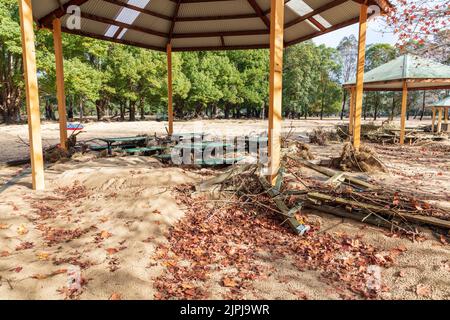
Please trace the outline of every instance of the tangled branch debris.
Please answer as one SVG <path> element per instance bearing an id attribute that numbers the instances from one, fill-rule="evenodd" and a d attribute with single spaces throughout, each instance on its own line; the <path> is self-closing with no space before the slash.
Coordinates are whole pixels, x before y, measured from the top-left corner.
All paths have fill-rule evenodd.
<path id="1" fill-rule="evenodd" d="M 379 171 L 383 172 L 387 172 L 387 168 L 382 162 L 375 151 L 369 147 L 362 145 L 359 150 L 356 150 L 351 143 L 345 143 L 340 157 L 332 159 L 332 166 L 341 170 L 346 171 L 369 172 L 375 172 Z"/>
<path id="2" fill-rule="evenodd" d="M 288 155 L 283 163 L 284 167 L 280 171 L 275 186 L 271 186 L 261 174 L 260 167 L 256 166 L 234 167 L 229 171 L 200 185 L 196 190 L 203 191 L 213 188 L 222 195 L 228 192 L 228 201 L 235 201 L 237 196 L 241 205 L 269 209 L 270 212 L 278 214 L 282 223 L 287 222 L 295 233 L 299 234 L 304 226 L 304 218 L 301 214 L 301 209 L 307 207 L 387 228 L 393 231 L 399 231 L 415 238 L 418 234 L 415 225 L 426 225 L 445 230 L 450 230 L 450 213 L 443 209 L 417 199 L 413 195 L 390 191 L 380 185 L 375 185 L 347 175 L 343 172 L 339 172 L 313 164 L 309 161 Z M 303 176 L 300 172 L 303 166 L 321 173 L 331 178 L 324 182 Z"/>
<path id="3" fill-rule="evenodd" d="M 328 145 L 327 144 L 331 141 L 339 141 L 342 139 L 337 131 L 327 131 L 322 128 L 317 128 L 312 131 L 312 132 L 308 134 L 309 140 L 310 143 L 315 144 L 322 146 Z"/>
<path id="4" fill-rule="evenodd" d="M 308 160 L 312 160 L 315 159 L 315 158 L 311 150 L 310 146 L 306 144 L 299 141 L 293 140 L 285 140 L 283 143 L 283 148 L 287 148 L 286 152 L 289 154 L 292 154 L 302 159 Z"/>

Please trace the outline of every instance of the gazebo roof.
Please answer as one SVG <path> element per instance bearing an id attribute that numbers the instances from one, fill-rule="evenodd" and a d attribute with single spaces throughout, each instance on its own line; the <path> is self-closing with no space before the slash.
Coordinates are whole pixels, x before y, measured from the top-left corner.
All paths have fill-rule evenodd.
<path id="1" fill-rule="evenodd" d="M 450 89 L 450 66 L 444 65 L 436 62 L 432 60 L 423 58 L 412 54 L 405 54 L 364 74 L 364 90 L 371 91 L 401 91 L 403 86 L 403 81 L 407 81 L 408 90 L 423 90 L 446 89 Z M 355 80 L 345 83 L 343 87 L 350 87 L 355 85 Z"/>
<path id="2" fill-rule="evenodd" d="M 51 28 L 53 19 L 60 18 L 65 32 L 162 51 L 166 51 L 166 44 L 171 42 L 173 51 L 238 49 L 269 48 L 270 20 L 270 0 L 58 0 L 32 0 L 34 18 L 41 27 Z M 289 46 L 358 22 L 360 5 L 364 0 L 285 0 L 285 20 L 284 45 Z M 81 7 L 81 29 L 69 29 L 66 23 L 69 18 L 66 10 L 73 4 Z M 385 12 L 392 6 L 388 0 L 370 0 L 368 5 L 377 4 Z"/>
<path id="3" fill-rule="evenodd" d="M 429 105 L 429 107 L 448 107 L 446 108 L 450 107 L 450 96 L 447 97 L 433 104 Z"/>

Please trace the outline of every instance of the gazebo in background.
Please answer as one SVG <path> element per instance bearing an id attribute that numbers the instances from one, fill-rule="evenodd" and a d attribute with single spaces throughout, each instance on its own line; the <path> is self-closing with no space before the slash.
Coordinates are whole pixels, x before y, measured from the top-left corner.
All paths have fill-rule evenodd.
<path id="1" fill-rule="evenodd" d="M 364 75 L 364 91 L 402 91 L 401 123 L 400 134 L 400 144 L 404 144 L 407 108 L 407 101 L 408 91 L 421 90 L 433 90 L 450 89 L 450 66 L 444 65 L 431 60 L 410 54 L 405 54 L 397 58 L 370 71 Z M 353 142 L 355 147 L 359 146 L 360 137 L 361 111 L 354 106 L 357 84 L 354 80 L 343 85 L 350 90 L 349 132 L 353 137 Z"/>
<path id="2" fill-rule="evenodd" d="M 23 51 L 27 109 L 29 130 L 33 189 L 44 189 L 43 155 L 41 137 L 38 89 L 36 67 L 33 22 L 37 23 L 38 27 L 50 29 L 54 34 L 58 106 L 60 125 L 61 146 L 66 146 L 66 112 L 64 88 L 63 57 L 61 38 L 61 32 L 65 32 L 98 39 L 160 51 L 167 53 L 168 76 L 168 108 L 169 134 L 173 133 L 172 76 L 172 51 L 228 50 L 233 49 L 270 49 L 268 148 L 269 156 L 269 168 L 273 183 L 278 172 L 280 160 L 280 150 L 283 54 L 283 48 L 359 22 L 359 35 L 357 76 L 355 96 L 356 110 L 360 110 L 362 105 L 366 31 L 369 12 L 387 13 L 392 7 L 388 0 L 118 0 L 18 0 L 19 5 Z M 380 10 L 368 7 L 376 5 Z"/>
<path id="3" fill-rule="evenodd" d="M 437 127 L 436 131 L 437 133 L 441 133 L 442 129 L 442 115 L 444 115 L 444 124 L 446 124 L 446 132 L 450 132 L 448 124 L 449 111 L 450 105 L 450 95 L 442 100 L 428 106 L 432 108 L 432 124 L 431 131 L 435 133 L 435 127 L 436 113 L 437 115 Z"/>

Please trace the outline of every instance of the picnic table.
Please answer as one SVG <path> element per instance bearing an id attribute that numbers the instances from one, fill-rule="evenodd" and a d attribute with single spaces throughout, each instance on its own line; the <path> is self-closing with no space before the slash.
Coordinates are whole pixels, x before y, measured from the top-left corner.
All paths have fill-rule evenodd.
<path id="1" fill-rule="evenodd" d="M 110 156 L 112 153 L 112 149 L 113 145 L 118 143 L 123 144 L 127 144 L 136 146 L 137 145 L 143 143 L 147 141 L 148 137 L 143 136 L 141 137 L 125 137 L 105 138 L 98 138 L 98 140 L 102 141 L 107 143 L 107 147 L 108 153 Z"/>
<path id="2" fill-rule="evenodd" d="M 195 139 L 196 138 L 203 140 L 203 139 L 206 134 L 203 132 L 199 132 L 195 133 L 182 133 L 172 134 L 171 138 L 178 142 L 181 140 L 190 139 L 191 141 Z"/>
<path id="3" fill-rule="evenodd" d="M 232 151 L 234 151 L 234 144 L 221 142 L 222 141 L 205 141 L 197 143 L 181 143 L 173 147 L 173 149 L 181 153 L 182 150 L 187 150 L 191 152 L 199 151 L 202 153 L 202 157 L 199 159 L 194 159 L 194 164 L 199 165 L 211 165 L 232 164 L 236 162 L 242 160 L 233 157 L 231 158 L 218 158 L 215 152 L 216 148 L 222 149 L 227 148 L 232 148 Z M 211 156 L 213 155 L 215 156 L 211 158 L 205 159 L 203 154 L 206 149 L 211 149 Z"/>
<path id="4" fill-rule="evenodd" d="M 209 142 L 205 141 L 204 142 L 192 143 L 182 143 L 178 144 L 173 148 L 186 149 L 191 149 L 204 150 L 207 148 L 217 148 L 234 147 L 234 145 L 229 143 L 218 142 L 210 141 Z"/>

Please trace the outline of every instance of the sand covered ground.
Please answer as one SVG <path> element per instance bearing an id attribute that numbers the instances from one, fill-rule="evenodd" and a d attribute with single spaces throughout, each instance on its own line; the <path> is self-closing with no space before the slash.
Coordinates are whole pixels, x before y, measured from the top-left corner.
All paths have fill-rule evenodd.
<path id="1" fill-rule="evenodd" d="M 428 229 L 423 230 L 425 238 L 416 242 L 391 234 L 386 230 L 314 211 L 305 211 L 308 220 L 316 226 L 314 233 L 302 239 L 292 235 L 274 219 L 256 218 L 254 228 L 250 219 L 233 221 L 229 216 L 214 217 L 216 225 L 208 218 L 199 220 L 192 208 L 205 207 L 198 195 L 188 196 L 189 207 L 181 200 L 179 188 L 198 183 L 218 172 L 208 169 L 171 167 L 151 158 L 138 156 L 99 158 L 89 153 L 64 162 L 49 165 L 46 169 L 46 191 L 30 191 L 31 180 L 28 167 L 0 167 L 0 299 L 149 299 L 173 297 L 200 297 L 208 299 L 238 298 L 257 299 L 320 299 L 365 298 L 323 275 L 330 270 L 308 267 L 308 259 L 303 256 L 277 254 L 283 241 L 303 242 L 311 247 L 311 263 L 321 263 L 314 260 L 316 248 L 354 248 L 363 253 L 366 260 L 375 259 L 382 284 L 377 299 L 450 299 L 450 246 Z M 420 146 L 371 145 L 389 168 L 389 173 L 370 174 L 369 179 L 381 182 L 393 188 L 416 190 L 421 199 L 449 206 L 450 192 L 450 153 L 441 148 L 442 144 Z M 141 122 L 130 130 L 125 123 L 89 123 L 84 137 L 129 135 L 164 131 L 163 123 Z M 1 162 L 28 153 L 25 147 L 15 139 L 19 135 L 26 139 L 26 126 L 1 126 L 0 131 Z M 204 128 L 218 128 L 225 123 L 223 130 L 231 126 L 240 132 L 264 129 L 265 121 L 214 122 L 204 124 Z M 312 151 L 319 159 L 338 154 L 342 146 L 337 143 L 325 147 L 312 145 Z M 178 234 L 199 241 L 184 249 L 202 258 L 195 264 L 180 253 L 182 241 Z M 44 138 L 50 144 L 57 141 L 57 124 L 44 124 Z M 297 134 L 301 135 L 317 126 L 318 120 L 293 123 Z M 338 259 L 341 267 L 347 264 L 352 271 L 359 257 L 340 257 L 338 252 L 333 252 L 333 260 Z M 231 261 L 211 267 L 200 262 L 210 261 L 215 254 L 221 259 L 233 257 Z M 351 283 L 356 275 L 342 273 L 342 283 Z M 256 242 L 248 238 L 247 233 L 257 232 Z M 320 123 L 331 127 L 337 122 L 329 120 Z M 179 130 L 188 131 L 193 128 L 187 125 Z M 242 242 L 232 235 L 241 233 Z M 223 235 L 213 231 L 222 228 Z M 377 252 L 374 258 L 366 253 Z M 244 256 L 251 251 L 252 259 Z M 246 280 L 238 283 L 238 276 Z M 297 267 L 302 260 L 302 268 Z M 229 239 L 223 239 L 229 233 Z"/>

